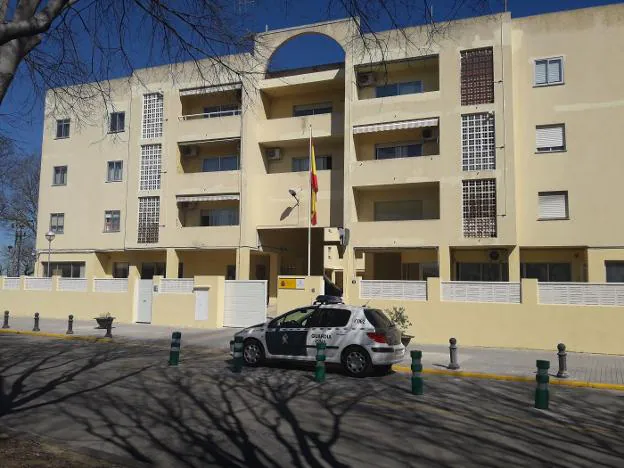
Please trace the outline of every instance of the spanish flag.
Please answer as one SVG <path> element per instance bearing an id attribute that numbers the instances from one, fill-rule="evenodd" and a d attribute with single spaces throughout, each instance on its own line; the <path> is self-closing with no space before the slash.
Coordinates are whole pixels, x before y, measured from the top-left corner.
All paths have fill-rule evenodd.
<path id="1" fill-rule="evenodd" d="M 311 189 L 311 225 L 317 225 L 317 202 L 318 182 L 316 166 L 315 153 L 313 144 L 311 144 L 310 165 Z"/>

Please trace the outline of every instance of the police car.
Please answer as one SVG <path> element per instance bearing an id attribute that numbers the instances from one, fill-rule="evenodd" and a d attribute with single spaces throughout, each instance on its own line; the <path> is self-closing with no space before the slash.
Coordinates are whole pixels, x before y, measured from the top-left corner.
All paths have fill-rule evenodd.
<path id="1" fill-rule="evenodd" d="M 339 297 L 319 296 L 314 304 L 295 309 L 264 323 L 245 328 L 234 335 L 243 337 L 243 359 L 248 366 L 258 366 L 268 359 L 304 361 L 314 361 L 316 354 L 316 343 L 321 341 L 326 343 L 326 362 L 342 364 L 346 372 L 353 376 L 366 376 L 374 367 L 383 372 L 389 371 L 392 365 L 403 360 L 406 348 L 401 344 L 401 332 L 395 325 L 381 310 L 359 306 L 345 305 Z M 233 350 L 233 341 L 229 344 Z"/>

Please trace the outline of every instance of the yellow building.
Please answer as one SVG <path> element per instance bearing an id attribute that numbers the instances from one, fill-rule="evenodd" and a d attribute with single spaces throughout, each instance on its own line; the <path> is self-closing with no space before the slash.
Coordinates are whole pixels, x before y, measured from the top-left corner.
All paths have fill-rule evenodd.
<path id="1" fill-rule="evenodd" d="M 257 34 L 255 53 L 224 57 L 221 66 L 207 60 L 200 65 L 211 73 L 200 75 L 195 64 L 186 63 L 136 71 L 132 76 L 112 81 L 110 103 L 94 102 L 88 123 L 54 111 L 52 94 L 48 95 L 43 143 L 37 247 L 39 276 L 47 276 L 49 252 L 58 275 L 78 277 L 150 277 L 187 278 L 202 275 L 269 280 L 269 298 L 277 298 L 277 276 L 307 274 L 309 195 L 308 153 L 311 128 L 319 171 L 318 224 L 311 229 L 311 276 L 326 273 L 345 287 L 361 279 L 421 280 L 438 275 L 442 281 L 517 281 L 524 277 L 548 281 L 603 282 L 624 280 L 624 219 L 618 206 L 624 162 L 617 140 L 624 118 L 622 43 L 624 39 L 624 5 L 608 6 L 514 19 L 508 13 L 456 21 L 432 40 L 428 27 L 412 28 L 404 35 L 392 30 L 361 38 L 355 20 L 334 21 Z M 267 71 L 272 53 L 289 40 L 308 33 L 326 35 L 344 48 L 344 63 L 277 73 Z M 45 236 L 49 228 L 57 233 L 50 245 Z M 247 68 L 247 73 L 235 77 L 231 69 Z"/>

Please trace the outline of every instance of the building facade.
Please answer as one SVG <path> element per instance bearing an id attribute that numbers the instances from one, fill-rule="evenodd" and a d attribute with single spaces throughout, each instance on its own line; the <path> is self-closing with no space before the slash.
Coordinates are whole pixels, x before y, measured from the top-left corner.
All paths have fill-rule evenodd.
<path id="1" fill-rule="evenodd" d="M 421 280 L 438 275 L 442 281 L 517 281 L 523 277 L 555 282 L 624 282 L 624 222 L 618 203 L 624 164 L 617 141 L 624 113 L 620 74 L 624 69 L 620 45 L 624 39 L 624 6 L 616 5 L 515 19 L 506 14 L 456 21 L 436 36 L 426 26 L 361 38 L 354 20 L 335 21 L 257 34 L 254 53 L 223 57 L 221 64 L 205 61 L 211 77 L 197 73 L 197 64 L 186 63 L 136 71 L 132 76 L 111 82 L 110 102 L 95 104 L 89 123 L 54 111 L 53 97 L 48 96 L 43 142 L 37 246 L 39 276 L 54 272 L 62 276 L 188 278 L 200 275 L 222 275 L 229 279 L 267 279 L 270 299 L 277 296 L 277 275 L 307 275 L 309 200 L 309 138 L 312 133 L 318 168 L 318 224 L 311 229 L 311 275 L 327 274 L 342 286 L 357 279 Z M 289 40 L 308 33 L 325 35 L 343 46 L 344 63 L 284 72 L 267 72 L 272 53 Z M 50 228 L 57 234 L 50 244 L 44 236 Z M 235 77 L 230 70 L 247 67 L 247 73 Z"/>

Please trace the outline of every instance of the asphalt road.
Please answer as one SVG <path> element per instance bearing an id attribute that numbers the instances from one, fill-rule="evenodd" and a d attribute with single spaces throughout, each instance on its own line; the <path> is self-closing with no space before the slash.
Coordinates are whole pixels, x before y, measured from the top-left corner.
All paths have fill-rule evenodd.
<path id="1" fill-rule="evenodd" d="M 95 455 L 118 465 L 147 465 L 168 467 L 231 466 L 377 466 L 492 467 L 509 466 L 588 467 L 603 466 L 624 467 L 624 394 L 607 391 L 558 387 L 551 389 L 551 411 L 545 413 L 532 409 L 533 385 L 518 383 L 427 376 L 424 397 L 409 394 L 409 375 L 397 374 L 352 380 L 337 371 L 328 373 L 325 384 L 315 384 L 311 367 L 275 366 L 245 370 L 239 375 L 230 373 L 228 356 L 219 351 L 184 349 L 181 367 L 167 367 L 168 349 L 127 344 L 88 343 L 0 334 L 0 426 L 42 435 L 56 444 Z"/>

